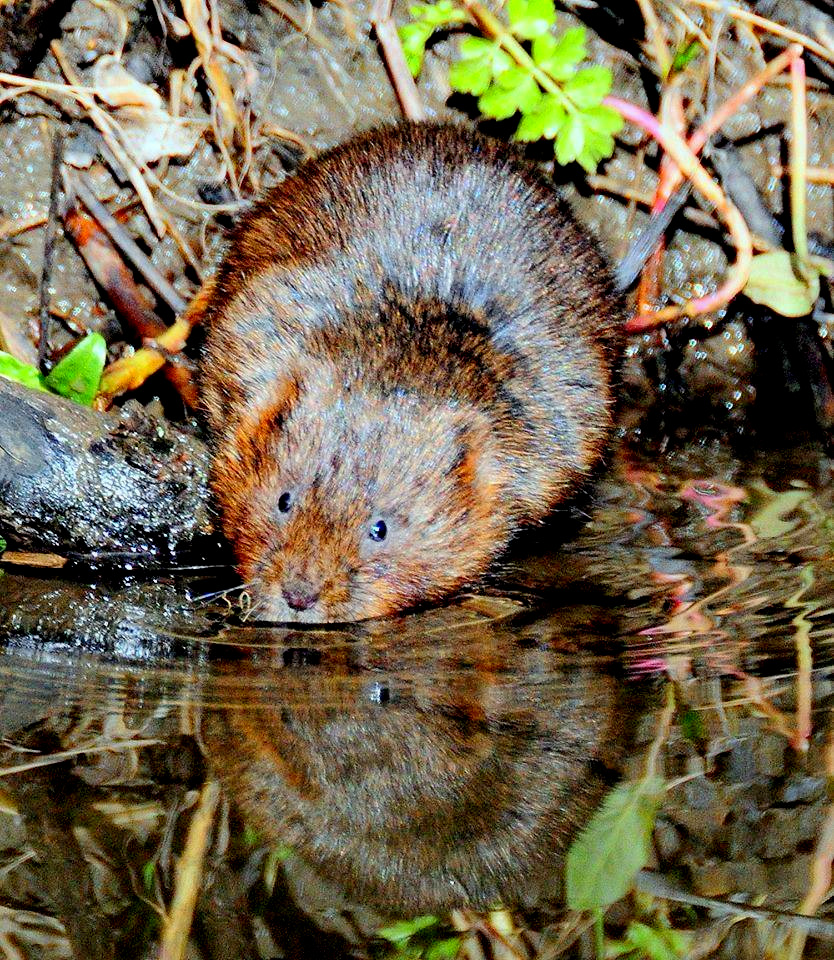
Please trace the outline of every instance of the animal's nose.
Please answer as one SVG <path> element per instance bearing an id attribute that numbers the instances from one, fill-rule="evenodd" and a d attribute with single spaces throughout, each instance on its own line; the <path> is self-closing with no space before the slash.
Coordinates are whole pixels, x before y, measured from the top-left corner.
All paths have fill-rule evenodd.
<path id="1" fill-rule="evenodd" d="M 319 598 L 320 592 L 309 584 L 301 583 L 290 583 L 281 590 L 285 600 L 292 609 L 298 611 L 303 611 L 309 609 L 316 603 Z"/>

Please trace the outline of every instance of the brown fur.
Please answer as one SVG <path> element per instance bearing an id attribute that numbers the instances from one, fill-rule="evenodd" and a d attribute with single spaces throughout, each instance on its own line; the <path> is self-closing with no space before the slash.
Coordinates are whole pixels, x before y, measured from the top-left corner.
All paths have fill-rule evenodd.
<path id="1" fill-rule="evenodd" d="M 225 259 L 194 309 L 209 325 L 202 377 L 205 407 L 214 442 L 213 488 L 244 579 L 251 582 L 260 613 L 278 620 L 349 620 L 390 614 L 420 601 L 438 599 L 481 575 L 521 525 L 541 520 L 583 480 L 598 461 L 610 425 L 611 371 L 622 310 L 597 247 L 542 178 L 509 149 L 460 126 L 411 124 L 366 133 L 307 163 L 247 212 L 233 233 Z M 386 540 L 374 543 L 368 533 L 378 518 L 388 525 Z M 289 512 L 277 509 L 283 492 L 293 496 Z M 300 595 L 311 601 L 303 610 L 287 601 Z"/>

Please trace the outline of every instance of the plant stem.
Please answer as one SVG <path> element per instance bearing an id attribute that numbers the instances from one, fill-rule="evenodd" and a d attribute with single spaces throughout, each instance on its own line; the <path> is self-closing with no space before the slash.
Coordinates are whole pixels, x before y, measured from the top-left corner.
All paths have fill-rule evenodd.
<path id="1" fill-rule="evenodd" d="M 600 908 L 594 912 L 594 934 L 595 952 L 597 960 L 604 960 L 605 956 L 604 927 L 603 912 Z"/>
<path id="2" fill-rule="evenodd" d="M 692 300 L 679 306 L 670 306 L 649 315 L 638 315 L 627 325 L 630 331 L 644 330 L 683 316 L 694 316 L 717 309 L 742 290 L 748 276 L 752 257 L 752 240 L 749 229 L 739 211 L 707 173 L 676 128 L 682 113 L 678 79 L 669 85 L 661 106 L 662 123 L 642 108 L 616 97 L 608 97 L 603 101 L 621 112 L 625 118 L 643 127 L 672 158 L 681 170 L 682 175 L 692 180 L 693 185 L 715 208 L 727 225 L 737 252 L 736 260 L 730 269 L 723 284 L 710 295 Z"/>
<path id="3" fill-rule="evenodd" d="M 812 271 L 808 262 L 807 213 L 807 194 L 806 175 L 808 146 L 807 137 L 805 64 L 801 57 L 792 61 L 790 65 L 790 74 L 792 98 L 791 109 L 791 134 L 789 147 L 791 221 L 794 249 L 802 275 L 807 279 Z"/>

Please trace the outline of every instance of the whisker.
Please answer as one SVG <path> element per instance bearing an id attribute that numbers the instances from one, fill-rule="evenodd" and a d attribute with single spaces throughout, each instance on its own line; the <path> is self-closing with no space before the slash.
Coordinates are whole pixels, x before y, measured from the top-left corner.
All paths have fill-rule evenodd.
<path id="1" fill-rule="evenodd" d="M 191 598 L 192 602 L 200 602 L 213 600 L 222 597 L 226 597 L 230 594 L 235 592 L 247 590 L 253 586 L 254 580 L 250 582 L 234 586 L 221 590 L 208 593 Z"/>

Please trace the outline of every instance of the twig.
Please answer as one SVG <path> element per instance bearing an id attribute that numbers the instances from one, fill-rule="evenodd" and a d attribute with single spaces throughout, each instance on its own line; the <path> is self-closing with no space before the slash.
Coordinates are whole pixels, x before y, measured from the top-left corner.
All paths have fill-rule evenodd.
<path id="1" fill-rule="evenodd" d="M 99 746 L 83 746 L 68 750 L 56 752 L 45 756 L 38 756 L 27 762 L 12 766 L 0 767 L 0 777 L 29 771 L 36 768 L 58 764 L 66 760 L 82 755 L 89 755 L 127 749 L 139 749 L 148 746 L 155 746 L 165 741 L 157 739 L 135 739 L 115 741 Z"/>
<path id="2" fill-rule="evenodd" d="M 312 17 L 312 6 L 308 4 L 308 8 L 310 12 L 306 24 L 300 21 L 293 6 L 283 0 L 265 0 L 281 17 L 288 21 L 302 35 L 307 37 L 326 50 L 332 51 L 333 46 L 314 24 Z"/>
<path id="3" fill-rule="evenodd" d="M 111 301 L 124 325 L 146 343 L 164 335 L 167 329 L 155 312 L 150 309 L 115 246 L 96 221 L 73 205 L 66 212 L 64 218 L 66 231 L 72 238 L 91 273 Z M 165 364 L 165 376 L 178 392 L 186 405 L 193 409 L 197 406 L 198 396 L 191 370 L 182 362 Z M 129 383 L 135 389 L 145 380 L 133 378 Z M 116 363 L 134 363 L 133 356 Z M 146 376 L 156 371 L 160 366 L 155 366 Z"/>
<path id="4" fill-rule="evenodd" d="M 60 569 L 67 565 L 67 558 L 53 553 L 14 551 L 6 550 L 0 557 L 0 566 L 5 565 L 20 566 L 44 569 Z"/>
<path id="5" fill-rule="evenodd" d="M 726 0 L 688 0 L 692 3 L 700 7 L 716 11 L 724 11 L 731 17 L 761 28 L 765 31 L 794 43 L 798 43 L 804 48 L 825 60 L 834 63 L 834 52 L 806 35 L 797 32 L 783 25 L 736 6 L 727 6 Z"/>
<path id="6" fill-rule="evenodd" d="M 64 74 L 70 82 L 70 87 L 54 84 L 40 84 L 39 89 L 46 90 L 48 86 L 66 94 L 71 94 L 82 106 L 101 133 L 105 143 L 132 183 L 143 204 L 149 220 L 159 236 L 163 236 L 165 230 L 153 197 L 140 169 L 128 150 L 120 140 L 121 132 L 119 127 L 95 101 L 93 93 L 80 85 L 75 70 L 69 62 L 60 43 L 56 40 L 50 44 L 50 48 Z M 0 82 L 10 82 L 6 75 L 0 75 Z"/>
<path id="7" fill-rule="evenodd" d="M 401 43 L 392 14 L 394 0 L 375 0 L 371 15 L 371 21 L 383 53 L 383 57 L 403 113 L 408 119 L 417 121 L 425 119 L 426 113 L 417 87 L 406 62 Z"/>
<path id="8" fill-rule="evenodd" d="M 220 125 L 219 138 L 227 146 L 231 144 L 235 130 L 242 130 L 241 121 L 231 86 L 219 59 L 210 27 L 210 15 L 206 0 L 182 0 L 181 4 L 183 15 L 190 29 L 207 82 L 212 91 L 223 121 Z"/>
<path id="9" fill-rule="evenodd" d="M 637 0 L 645 23 L 647 39 L 653 48 L 654 58 L 657 64 L 659 77 L 665 77 L 669 74 L 672 64 L 672 60 L 662 26 L 658 18 L 650 0 Z"/>
<path id="10" fill-rule="evenodd" d="M 52 161 L 50 199 L 46 228 L 44 232 L 44 245 L 43 262 L 40 281 L 38 355 L 38 366 L 42 374 L 46 374 L 49 368 L 48 363 L 49 335 L 51 322 L 49 311 L 49 286 L 54 260 L 55 243 L 57 235 L 58 207 L 61 188 L 61 170 L 63 155 L 63 138 L 61 132 L 55 132 L 52 143 Z"/>
<path id="11" fill-rule="evenodd" d="M 0 221 L 0 241 L 12 238 L 31 229 L 44 225 L 48 220 L 48 214 L 38 213 L 33 213 L 26 216 L 20 217 L 9 217 Z"/>
<path id="12" fill-rule="evenodd" d="M 186 301 L 163 276 L 124 228 L 98 199 L 92 189 L 88 179 L 84 174 L 71 176 L 70 182 L 74 191 L 129 262 L 140 272 L 150 288 L 170 307 L 174 314 L 182 313 L 187 305 Z"/>
<path id="13" fill-rule="evenodd" d="M 673 682 L 667 682 L 666 689 L 666 701 L 657 725 L 656 732 L 647 755 L 644 767 L 645 771 L 645 778 L 664 778 L 659 770 L 659 762 L 661 750 L 667 741 L 676 709 L 675 689 Z"/>
<path id="14" fill-rule="evenodd" d="M 177 864 L 174 894 L 169 912 L 164 921 L 160 941 L 159 960 L 184 960 L 199 890 L 216 810 L 220 794 L 219 784 L 215 781 L 209 781 L 203 786 L 197 807 L 191 820 L 184 850 Z"/>
<path id="15" fill-rule="evenodd" d="M 102 375 L 96 405 L 100 409 L 106 408 L 115 397 L 129 390 L 138 388 L 153 374 L 160 370 L 171 357 L 183 349 L 191 329 L 190 323 L 183 319 L 179 319 L 148 345 L 136 351 L 132 356 L 119 359 L 109 365 Z"/>
<path id="16" fill-rule="evenodd" d="M 834 167 L 829 167 L 807 166 L 805 173 L 807 183 L 820 184 L 834 184 Z M 776 165 L 770 169 L 774 177 L 782 177 L 790 173 L 790 166 Z"/>
<path id="17" fill-rule="evenodd" d="M 802 930 L 815 937 L 829 941 L 834 940 L 834 923 L 807 916 L 708 897 L 698 896 L 679 889 L 673 885 L 661 875 L 651 871 L 642 870 L 637 874 L 635 885 L 637 889 L 658 897 L 711 910 L 720 914 L 763 920 L 771 923 L 778 922 L 798 930 Z"/>

